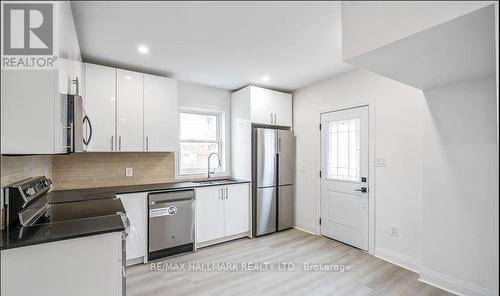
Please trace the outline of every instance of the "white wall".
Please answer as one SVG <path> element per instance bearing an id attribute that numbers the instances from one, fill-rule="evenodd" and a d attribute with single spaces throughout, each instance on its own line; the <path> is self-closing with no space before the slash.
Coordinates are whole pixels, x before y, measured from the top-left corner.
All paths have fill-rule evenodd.
<path id="1" fill-rule="evenodd" d="M 180 111 L 182 108 L 220 111 L 224 112 L 224 119 L 225 123 L 224 128 L 225 140 L 223 144 L 224 146 L 224 159 L 225 163 L 223 165 L 226 169 L 226 175 L 230 175 L 230 167 L 231 169 L 230 160 L 230 125 L 231 119 L 230 115 L 231 107 L 230 103 L 231 97 L 231 92 L 227 90 L 182 81 L 178 81 L 178 104 Z"/>
<path id="2" fill-rule="evenodd" d="M 342 24 L 343 48 L 344 60 L 346 60 L 380 47 L 404 38 L 478 9 L 495 2 L 493 1 L 342 1 Z"/>
<path id="3" fill-rule="evenodd" d="M 466 295 L 492 295 L 494 290 L 498 296 L 498 179 L 497 111 L 496 79 L 493 77 L 464 82 L 424 91 L 426 102 L 423 114 L 423 213 L 422 258 L 422 279 Z"/>
<path id="4" fill-rule="evenodd" d="M 375 169 L 375 195 L 376 207 L 375 212 L 376 254 L 414 269 L 418 268 L 420 256 L 420 244 L 422 169 L 421 165 L 422 151 L 421 112 L 424 101 L 422 92 L 416 89 L 367 71 L 358 70 L 294 91 L 294 129 L 297 136 L 297 159 L 296 226 L 305 230 L 318 233 L 319 203 L 319 180 L 318 176 L 320 160 L 318 147 L 320 142 L 318 126 L 320 118 L 320 112 L 369 102 L 374 104 L 375 158 L 386 158 L 386 167 Z M 390 237 L 389 232 L 392 225 L 399 226 L 399 238 Z"/>

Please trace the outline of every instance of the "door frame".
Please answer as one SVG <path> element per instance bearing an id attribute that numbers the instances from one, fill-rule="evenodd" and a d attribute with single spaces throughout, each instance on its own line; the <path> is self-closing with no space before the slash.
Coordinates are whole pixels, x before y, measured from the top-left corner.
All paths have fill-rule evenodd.
<path id="1" fill-rule="evenodd" d="M 318 123 L 318 127 L 321 123 L 321 115 L 328 113 L 361 107 L 368 107 L 368 170 L 368 208 L 368 253 L 374 256 L 375 250 L 375 171 L 375 165 L 374 161 L 375 157 L 375 100 L 371 99 L 363 103 L 336 107 L 331 109 L 320 110 L 317 117 Z M 321 236 L 321 225 L 319 225 L 319 220 L 321 217 L 321 198 L 322 194 L 321 179 L 317 178 L 316 186 L 318 194 L 316 196 L 316 221 L 318 221 L 316 225 L 316 234 Z M 316 165 L 317 163 L 318 173 L 322 167 L 322 157 L 321 136 L 321 132 L 318 128 L 317 137 L 319 145 L 316 151 L 317 158 Z"/>

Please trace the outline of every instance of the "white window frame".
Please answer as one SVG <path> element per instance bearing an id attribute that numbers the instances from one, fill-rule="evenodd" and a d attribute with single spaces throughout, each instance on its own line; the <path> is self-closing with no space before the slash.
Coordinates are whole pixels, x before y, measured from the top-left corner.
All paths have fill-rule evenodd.
<path id="1" fill-rule="evenodd" d="M 221 164 L 221 168 L 213 168 L 216 172 L 210 176 L 215 177 L 226 176 L 227 172 L 225 154 L 225 112 L 220 110 L 215 110 L 192 108 L 179 108 L 179 129 L 180 131 L 180 114 L 183 113 L 203 115 L 216 116 L 217 120 L 217 140 L 180 139 L 180 133 L 179 131 L 178 151 L 176 154 L 176 167 L 175 171 L 177 180 L 178 179 L 208 178 L 206 171 L 181 172 L 181 143 L 185 142 L 192 143 L 219 143 L 219 149 L 218 153 L 220 157 Z"/>

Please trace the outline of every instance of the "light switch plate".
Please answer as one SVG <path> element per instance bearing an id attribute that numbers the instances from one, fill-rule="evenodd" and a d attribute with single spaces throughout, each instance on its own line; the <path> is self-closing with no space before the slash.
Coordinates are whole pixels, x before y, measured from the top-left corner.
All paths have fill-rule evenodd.
<path id="1" fill-rule="evenodd" d="M 133 168 L 126 168 L 125 174 L 128 178 L 129 177 L 133 176 Z"/>
<path id="2" fill-rule="evenodd" d="M 397 238 L 399 234 L 399 231 L 398 226 L 393 225 L 392 227 L 391 225 L 390 231 L 390 235 L 393 237 Z"/>
<path id="3" fill-rule="evenodd" d="M 386 163 L 385 158 L 376 158 L 375 161 L 375 166 L 378 167 L 385 167 L 386 165 Z"/>

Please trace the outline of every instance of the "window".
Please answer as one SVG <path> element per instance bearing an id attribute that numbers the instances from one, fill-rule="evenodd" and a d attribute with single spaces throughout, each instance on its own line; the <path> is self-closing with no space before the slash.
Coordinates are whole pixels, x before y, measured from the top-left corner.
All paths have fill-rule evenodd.
<path id="1" fill-rule="evenodd" d="M 217 172 L 223 172 L 223 146 L 221 137 L 222 133 L 222 113 L 196 112 L 180 112 L 180 136 L 179 171 L 179 175 L 206 175 L 208 167 L 208 156 L 212 153 L 218 153 L 221 158 L 222 167 L 220 167 L 216 156 L 212 156 L 210 166 Z"/>
<path id="2" fill-rule="evenodd" d="M 328 147 L 327 156 L 328 160 L 327 165 L 327 179 L 360 182 L 360 119 L 358 118 L 344 120 L 334 121 L 328 123 Z"/>

